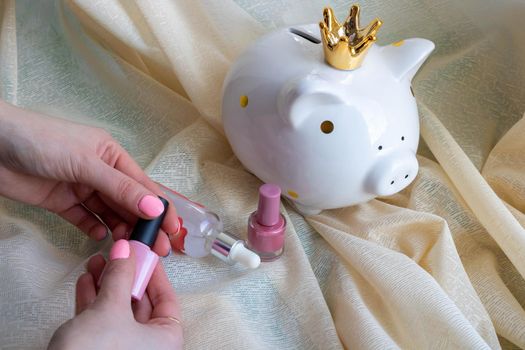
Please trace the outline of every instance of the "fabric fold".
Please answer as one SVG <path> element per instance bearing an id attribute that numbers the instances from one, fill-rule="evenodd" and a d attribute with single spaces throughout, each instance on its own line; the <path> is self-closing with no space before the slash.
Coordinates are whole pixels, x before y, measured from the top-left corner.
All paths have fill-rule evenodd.
<path id="1" fill-rule="evenodd" d="M 210 257 L 198 260 L 176 253 L 162 261 L 181 300 L 187 349 L 220 348 L 230 349 L 463 348 L 525 348 L 525 200 L 524 149 L 525 72 L 523 28 L 515 19 L 524 9 L 519 3 L 467 0 L 457 3 L 441 0 L 432 3 L 399 1 L 361 2 L 363 19 L 379 17 L 385 22 L 378 37 L 381 44 L 419 36 L 434 41 L 436 50 L 412 82 L 420 107 L 422 143 L 418 152 L 419 174 L 410 186 L 398 194 L 351 207 L 326 211 L 317 216 L 303 217 L 286 204 L 282 208 L 289 220 L 284 257 L 252 272 L 228 266 Z M 41 0 L 18 0 L 1 2 L 0 63 L 0 92 L 3 99 L 26 108 L 106 129 L 121 143 L 153 179 L 209 207 L 220 215 L 227 230 L 245 239 L 247 218 L 257 205 L 257 187 L 261 184 L 235 157 L 222 131 L 220 110 L 222 82 L 235 59 L 256 39 L 277 27 L 319 22 L 325 3 L 317 0 L 251 1 Z M 0 198 L 0 312 L 0 348 L 43 349 L 57 326 L 73 315 L 74 284 L 90 254 L 107 251 L 110 242 L 95 243 L 55 215 Z M 346 0 L 333 5 L 338 17 L 345 17 L 351 2 Z"/>

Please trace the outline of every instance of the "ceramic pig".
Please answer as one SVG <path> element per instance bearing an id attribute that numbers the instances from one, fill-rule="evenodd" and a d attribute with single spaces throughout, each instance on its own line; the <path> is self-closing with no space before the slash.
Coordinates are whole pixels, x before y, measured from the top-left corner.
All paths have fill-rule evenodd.
<path id="1" fill-rule="evenodd" d="M 431 41 L 417 38 L 400 41 L 387 46 L 377 46 L 375 34 L 382 23 L 377 19 L 363 29 L 359 28 L 359 8 L 354 4 L 347 19 L 342 25 L 336 20 L 331 9 L 325 9 L 324 18 L 319 26 L 314 24 L 278 30 L 262 38 L 241 55 L 231 69 L 224 83 L 222 113 L 225 132 L 234 152 L 245 167 L 263 181 L 280 185 L 283 194 L 304 214 L 315 214 L 324 209 L 338 208 L 367 201 L 375 197 L 391 195 L 403 189 L 413 181 L 419 171 L 416 157 L 419 135 L 418 112 L 410 81 L 435 47 Z"/>

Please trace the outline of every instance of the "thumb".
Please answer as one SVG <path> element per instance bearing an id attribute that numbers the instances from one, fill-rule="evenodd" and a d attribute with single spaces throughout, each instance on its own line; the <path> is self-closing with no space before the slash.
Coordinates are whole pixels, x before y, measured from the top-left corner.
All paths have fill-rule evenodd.
<path id="1" fill-rule="evenodd" d="M 101 276 L 100 281 L 100 290 L 96 302 L 108 302 L 114 305 L 121 305 L 129 308 L 131 299 L 131 292 L 135 275 L 135 256 L 127 240 L 122 239 L 115 242 L 110 250 L 109 259 Z"/>

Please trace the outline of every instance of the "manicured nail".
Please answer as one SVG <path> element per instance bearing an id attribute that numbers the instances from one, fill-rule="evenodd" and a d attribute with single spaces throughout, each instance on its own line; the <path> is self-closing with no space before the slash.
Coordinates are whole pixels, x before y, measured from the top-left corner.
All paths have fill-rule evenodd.
<path id="1" fill-rule="evenodd" d="M 172 252 L 171 248 L 170 248 L 167 254 L 164 256 L 162 257 L 164 258 L 168 257 L 171 253 Z"/>
<path id="2" fill-rule="evenodd" d="M 176 224 L 178 225 L 176 225 L 177 227 L 174 233 L 172 234 L 177 234 L 179 233 L 182 226 L 182 219 L 181 217 L 177 217 Z"/>
<path id="3" fill-rule="evenodd" d="M 130 249 L 129 242 L 126 240 L 123 239 L 116 241 L 111 248 L 109 256 L 110 260 L 123 259 L 125 259 L 129 257 L 130 253 Z"/>
<path id="4" fill-rule="evenodd" d="M 164 209 L 164 205 L 159 198 L 151 195 L 145 195 L 140 201 L 138 205 L 139 210 L 146 215 L 152 217 L 157 217 L 163 213 Z"/>

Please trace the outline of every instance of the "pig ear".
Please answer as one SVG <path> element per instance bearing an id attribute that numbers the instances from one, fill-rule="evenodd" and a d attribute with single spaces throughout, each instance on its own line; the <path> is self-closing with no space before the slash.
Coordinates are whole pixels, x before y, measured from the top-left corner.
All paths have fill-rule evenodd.
<path id="1" fill-rule="evenodd" d="M 323 80 L 309 78 L 305 78 L 300 80 L 291 82 L 283 87 L 278 98 L 278 109 L 280 116 L 284 119 L 286 123 L 290 125 L 294 128 L 298 128 L 310 115 L 313 111 L 323 106 L 336 105 L 342 104 L 345 102 L 331 90 L 331 85 L 327 82 Z"/>
<path id="2" fill-rule="evenodd" d="M 397 42 L 381 48 L 381 52 L 384 60 L 394 75 L 398 80 L 407 79 L 411 81 L 414 76 L 424 62 L 434 49 L 435 47 L 433 42 L 425 39 L 417 38 L 413 38 Z"/>

